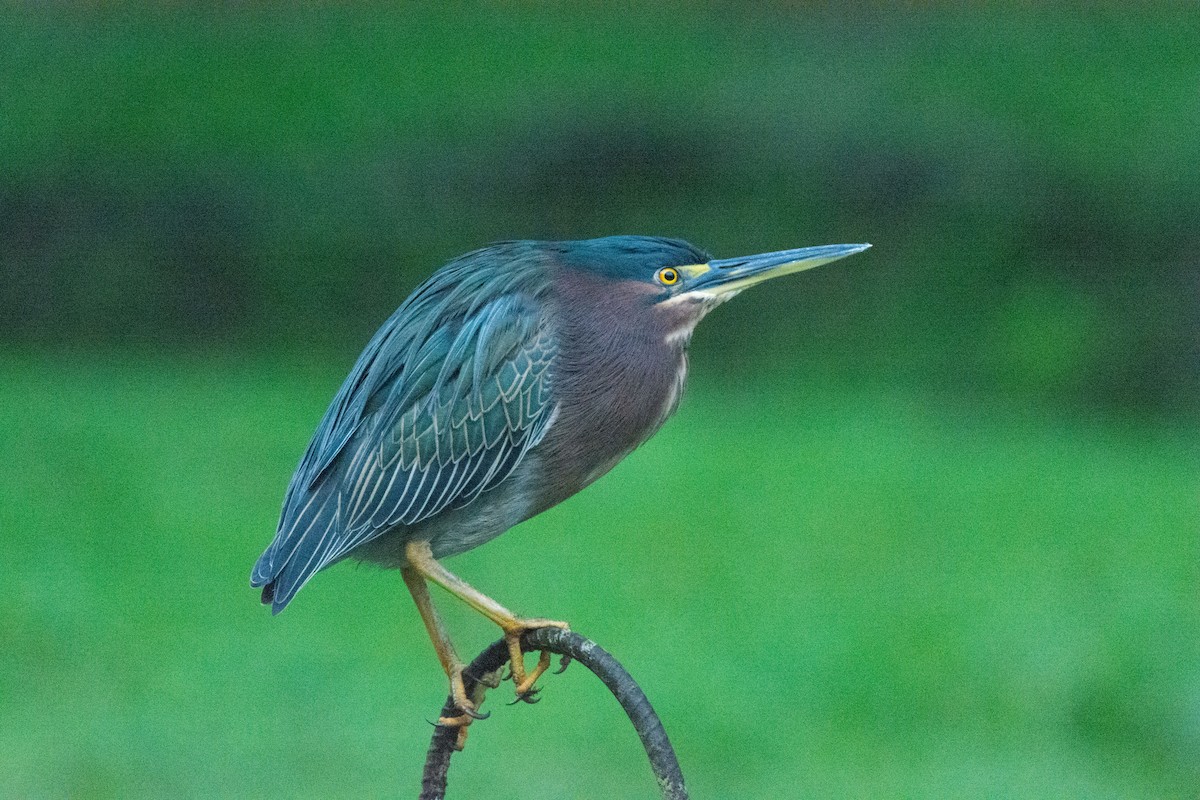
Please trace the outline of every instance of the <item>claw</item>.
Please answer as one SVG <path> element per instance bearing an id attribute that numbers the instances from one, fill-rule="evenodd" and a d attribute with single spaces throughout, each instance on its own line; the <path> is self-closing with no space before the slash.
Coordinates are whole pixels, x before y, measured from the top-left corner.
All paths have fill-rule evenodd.
<path id="1" fill-rule="evenodd" d="M 515 684 L 515 692 L 519 701 L 534 702 L 532 698 L 536 690 L 534 684 L 547 670 L 551 664 L 551 653 L 547 650 L 541 650 L 536 667 L 530 672 L 526 672 L 524 662 L 524 652 L 521 646 L 521 636 L 528 631 L 544 627 L 552 627 L 569 630 L 566 623 L 541 619 L 520 620 L 520 624 L 505 628 L 505 638 L 509 652 L 509 672 Z"/>
<path id="2" fill-rule="evenodd" d="M 559 668 L 552 673 L 556 675 L 563 673 L 572 662 L 571 656 L 564 654 L 561 658 Z"/>
<path id="3" fill-rule="evenodd" d="M 515 690 L 518 695 L 523 695 L 527 694 L 534 688 L 534 684 L 546 671 L 550 665 L 551 661 L 551 655 L 549 651 L 542 651 L 539 656 L 539 660 L 533 671 L 529 673 L 516 685 Z"/>
<path id="4" fill-rule="evenodd" d="M 485 720 L 491 716 L 491 712 L 478 712 L 473 709 L 461 708 L 460 710 L 467 716 L 468 716 L 474 720 Z"/>
<path id="5" fill-rule="evenodd" d="M 451 700 L 458 713 L 454 716 L 441 716 L 434 725 L 438 726 L 459 728 L 454 749 L 461 750 L 466 741 L 465 731 L 473 721 L 487 719 L 491 712 L 477 712 L 478 704 L 483 701 L 483 683 L 477 680 L 475 686 L 475 695 L 472 699 L 467 696 L 463 679 L 463 668 L 460 664 L 450 668 Z"/>
<path id="6" fill-rule="evenodd" d="M 523 702 L 529 704 L 535 704 L 543 699 L 539 696 L 540 690 L 538 687 L 534 687 L 523 693 L 518 693 L 508 705 L 514 705 Z"/>

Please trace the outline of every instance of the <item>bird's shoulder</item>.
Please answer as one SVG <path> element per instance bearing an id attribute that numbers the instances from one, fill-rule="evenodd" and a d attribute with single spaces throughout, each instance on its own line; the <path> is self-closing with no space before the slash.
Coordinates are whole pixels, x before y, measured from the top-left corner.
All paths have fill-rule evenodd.
<path id="1" fill-rule="evenodd" d="M 347 449 L 351 440 L 371 439 L 383 449 L 399 451 L 405 467 L 427 463 L 432 458 L 446 464 L 477 448 L 464 438 L 477 431 L 488 444 L 494 444 L 507 429 L 517 430 L 548 399 L 549 368 L 557 350 L 556 328 L 548 298 L 551 284 L 546 265 L 533 254 L 522 253 L 519 243 L 505 244 L 461 256 L 434 273 L 388 318 L 365 347 L 330 406 L 296 475 L 310 490 Z M 543 397 L 527 397 L 524 410 L 513 406 L 521 387 L 539 389 Z"/>
<path id="2" fill-rule="evenodd" d="M 276 536 L 252 572 L 252 584 L 266 586 L 274 607 L 281 610 L 314 572 L 398 525 L 414 525 L 450 507 L 462 507 L 506 479 L 548 430 L 556 416 L 553 367 L 558 347 L 554 315 L 548 299 L 550 281 L 542 264 L 488 254 L 458 258 L 424 282 L 380 328 L 358 359 L 322 419 L 289 486 Z"/>

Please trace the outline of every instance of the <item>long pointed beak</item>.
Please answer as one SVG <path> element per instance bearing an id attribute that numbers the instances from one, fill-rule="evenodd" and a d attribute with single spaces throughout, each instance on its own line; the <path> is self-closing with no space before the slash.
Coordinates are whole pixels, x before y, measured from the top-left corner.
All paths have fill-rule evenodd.
<path id="1" fill-rule="evenodd" d="M 714 260 L 705 265 L 698 265 L 693 272 L 688 268 L 682 268 L 685 273 L 692 272 L 693 280 L 688 290 L 714 295 L 724 295 L 738 292 L 763 281 L 816 267 L 867 250 L 871 245 L 866 243 L 829 245 L 786 250 L 736 258 Z"/>

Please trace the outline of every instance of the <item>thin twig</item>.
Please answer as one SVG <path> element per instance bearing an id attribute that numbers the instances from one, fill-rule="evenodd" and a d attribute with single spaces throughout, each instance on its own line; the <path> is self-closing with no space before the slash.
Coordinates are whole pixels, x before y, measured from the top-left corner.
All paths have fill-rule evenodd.
<path id="1" fill-rule="evenodd" d="M 521 645 L 524 652 L 546 650 L 580 662 L 601 680 L 622 706 L 640 737 L 665 800 L 687 800 L 688 796 L 679 764 L 662 724 L 641 688 L 615 658 L 594 642 L 574 632 L 548 627 L 529 631 L 522 636 Z M 422 782 L 421 800 L 443 800 L 446 791 L 447 775 L 457 736 L 457 728 L 436 726 L 428 752 Z M 464 671 L 464 682 L 468 695 L 473 697 L 489 682 L 508 660 L 508 651 L 503 638 L 489 646 Z M 441 715 L 448 718 L 458 713 L 452 699 L 448 698 Z"/>

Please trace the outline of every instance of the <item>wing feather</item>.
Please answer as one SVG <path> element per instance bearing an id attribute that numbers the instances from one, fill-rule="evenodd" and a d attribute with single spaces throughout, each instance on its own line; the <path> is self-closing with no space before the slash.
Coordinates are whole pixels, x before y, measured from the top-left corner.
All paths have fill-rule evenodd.
<path id="1" fill-rule="evenodd" d="M 548 286 L 541 266 L 516 260 L 516 268 L 502 274 L 479 266 L 479 252 L 449 264 L 415 292 L 372 338 L 325 414 L 289 486 L 276 537 L 253 568 L 251 583 L 264 588 L 264 600 L 280 612 L 313 574 L 394 527 L 415 525 L 451 507 L 464 507 L 508 477 L 529 450 L 540 442 L 554 417 L 553 366 L 557 350 L 555 334 L 544 304 Z"/>

